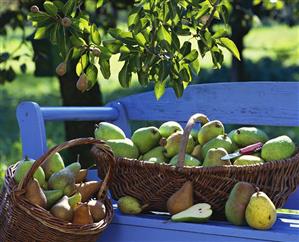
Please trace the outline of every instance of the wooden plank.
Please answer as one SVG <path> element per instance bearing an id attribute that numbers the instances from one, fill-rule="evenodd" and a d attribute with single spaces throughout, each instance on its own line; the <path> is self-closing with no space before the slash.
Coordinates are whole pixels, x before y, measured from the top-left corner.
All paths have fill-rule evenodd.
<path id="1" fill-rule="evenodd" d="M 219 119 L 227 124 L 233 124 L 295 126 L 299 126 L 299 83 L 293 82 L 244 82 L 240 83 L 216 83 L 192 85 L 186 89 L 182 98 L 178 99 L 176 98 L 172 89 L 167 89 L 165 95 L 158 101 L 156 100 L 153 92 L 147 92 L 126 97 L 119 100 L 126 108 L 129 119 L 136 120 L 170 120 L 185 121 L 194 113 L 201 112 L 207 115 L 211 119 Z"/>

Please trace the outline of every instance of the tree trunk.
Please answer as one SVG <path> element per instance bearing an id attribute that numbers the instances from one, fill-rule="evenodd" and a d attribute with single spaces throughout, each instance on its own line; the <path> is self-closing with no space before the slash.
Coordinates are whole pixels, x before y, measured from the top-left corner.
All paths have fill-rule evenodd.
<path id="1" fill-rule="evenodd" d="M 75 72 L 75 64 L 73 60 L 68 66 L 68 72 L 63 76 L 59 78 L 61 95 L 63 102 L 63 106 L 98 106 L 102 105 L 102 97 L 99 86 L 97 83 L 90 91 L 82 93 L 76 88 L 76 84 L 78 77 Z M 95 124 L 100 121 L 82 121 L 78 122 L 74 121 L 66 121 L 65 124 L 65 128 L 66 140 L 82 137 L 90 137 L 94 136 L 94 132 Z M 77 146 L 73 148 L 69 149 L 68 158 L 68 162 L 74 162 L 77 158 L 77 154 L 80 154 L 80 161 L 83 167 L 87 167 L 91 165 L 92 159 L 89 151 L 91 147 L 87 145 L 82 146 Z"/>

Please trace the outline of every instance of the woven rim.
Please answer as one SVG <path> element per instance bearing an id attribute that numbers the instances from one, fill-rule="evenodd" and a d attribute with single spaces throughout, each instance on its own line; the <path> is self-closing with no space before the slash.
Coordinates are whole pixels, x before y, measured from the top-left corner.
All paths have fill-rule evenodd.
<path id="1" fill-rule="evenodd" d="M 71 140 L 52 148 L 37 160 L 34 163 L 25 176 L 17 186 L 13 178 L 17 164 L 12 166 L 7 170 L 5 183 L 14 203 L 30 216 L 37 220 L 44 225 L 48 227 L 64 233 L 80 235 L 86 235 L 97 234 L 106 228 L 108 224 L 112 221 L 113 211 L 112 203 L 107 196 L 107 190 L 111 182 L 115 165 L 115 159 L 111 150 L 111 148 L 102 141 L 91 138 L 80 138 Z M 109 163 L 109 169 L 103 181 L 99 192 L 101 201 L 106 205 L 106 215 L 104 219 L 96 223 L 83 225 L 73 224 L 59 219 L 53 216 L 50 212 L 45 209 L 35 205 L 26 200 L 23 195 L 25 192 L 25 188 L 31 178 L 38 167 L 45 161 L 57 152 L 77 145 L 86 145 L 88 144 L 92 144 L 101 152 L 105 154 Z"/>

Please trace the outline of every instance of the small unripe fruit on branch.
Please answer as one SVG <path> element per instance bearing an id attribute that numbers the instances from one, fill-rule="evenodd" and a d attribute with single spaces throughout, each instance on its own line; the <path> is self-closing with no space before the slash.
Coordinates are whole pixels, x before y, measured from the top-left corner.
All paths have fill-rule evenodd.
<path id="1" fill-rule="evenodd" d="M 99 57 L 101 52 L 99 48 L 93 48 L 92 50 L 92 54 L 97 57 Z"/>
<path id="2" fill-rule="evenodd" d="M 82 92 L 85 92 L 88 88 L 88 82 L 87 77 L 85 73 L 82 73 L 79 78 L 76 84 L 77 89 Z"/>
<path id="3" fill-rule="evenodd" d="M 63 27 L 70 27 L 72 23 L 71 19 L 67 17 L 63 17 L 65 18 L 62 18 L 61 23 Z"/>
<path id="4" fill-rule="evenodd" d="M 32 13 L 36 13 L 39 12 L 39 7 L 35 5 L 31 6 L 30 10 Z"/>
<path id="5" fill-rule="evenodd" d="M 65 62 L 61 62 L 56 68 L 56 72 L 58 76 L 61 76 L 65 75 L 67 70 L 67 66 Z"/>

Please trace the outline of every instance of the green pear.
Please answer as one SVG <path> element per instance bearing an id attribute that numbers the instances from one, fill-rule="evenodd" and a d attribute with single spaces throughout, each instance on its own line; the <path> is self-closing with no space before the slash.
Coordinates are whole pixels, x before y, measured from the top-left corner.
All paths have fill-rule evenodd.
<path id="1" fill-rule="evenodd" d="M 96 127 L 94 134 L 96 139 L 104 140 L 105 141 L 113 139 L 124 139 L 126 138 L 125 134 L 122 130 L 122 129 L 115 125 L 107 122 L 100 122 Z"/>
<path id="2" fill-rule="evenodd" d="M 127 138 L 123 139 L 107 140 L 106 142 L 111 148 L 115 156 L 121 157 L 132 158 L 137 159 L 139 156 L 139 152 L 137 147 L 130 139 Z"/>
<path id="3" fill-rule="evenodd" d="M 68 198 L 69 205 L 73 208 L 79 203 L 82 201 L 82 195 L 78 192 L 77 191 L 74 195 Z"/>
<path id="4" fill-rule="evenodd" d="M 205 157 L 209 149 L 214 148 L 224 148 L 228 153 L 232 153 L 233 152 L 235 147 L 234 146 L 232 140 L 225 134 L 223 135 L 219 135 L 216 137 L 212 139 L 205 144 L 203 145 L 202 149 L 203 157 Z"/>
<path id="5" fill-rule="evenodd" d="M 193 157 L 190 155 L 187 154 L 185 155 L 184 166 L 189 166 L 191 167 L 196 166 L 200 166 L 201 164 L 201 162 L 197 159 Z M 175 166 L 177 165 L 178 161 L 178 155 L 176 155 L 170 160 L 169 164 Z"/>
<path id="6" fill-rule="evenodd" d="M 187 209 L 183 211 L 173 215 L 171 218 L 172 221 L 177 222 L 195 222 L 202 223 L 208 221 L 212 214 L 212 210 L 210 205 L 206 203 L 198 203 Z"/>
<path id="7" fill-rule="evenodd" d="M 218 120 L 212 120 L 214 121 L 210 121 L 202 126 L 199 131 L 197 136 L 199 144 L 203 145 L 209 141 L 210 140 L 218 136 L 219 135 L 223 135 L 224 133 L 224 127 L 222 123 Z"/>
<path id="8" fill-rule="evenodd" d="M 48 181 L 48 185 L 49 189 L 56 190 L 63 190 L 68 186 L 74 184 L 75 184 L 75 178 L 74 174 L 70 169 L 66 168 L 63 169 L 51 175 Z"/>
<path id="9" fill-rule="evenodd" d="M 61 199 L 63 195 L 64 195 L 62 190 L 44 190 L 44 193 L 47 199 L 47 207 L 48 209 L 52 207 L 57 201 Z"/>
<path id="10" fill-rule="evenodd" d="M 174 121 L 169 121 L 164 123 L 159 127 L 159 131 L 162 137 L 167 138 L 172 134 L 176 132 L 177 131 L 183 131 L 183 129 L 180 124 Z"/>
<path id="11" fill-rule="evenodd" d="M 260 142 L 264 143 L 269 139 L 267 134 L 263 131 L 254 127 L 244 127 L 237 129 L 232 135 L 232 141 L 238 145 L 239 147 L 243 147 Z"/>
<path id="12" fill-rule="evenodd" d="M 234 185 L 234 186 L 230 193 L 227 201 L 225 205 L 225 215 L 228 221 L 234 224 L 235 225 L 244 225 L 246 224 L 245 215 L 245 211 L 248 204 L 252 195 L 255 193 L 255 189 L 253 185 L 249 183 L 245 182 L 239 182 Z"/>
<path id="13" fill-rule="evenodd" d="M 140 154 L 144 154 L 153 148 L 159 145 L 159 140 L 160 142 L 161 136 L 159 131 L 160 130 L 153 126 L 149 126 L 151 127 L 140 128 L 135 131 L 132 136 L 131 139 L 133 142 L 137 147 L 140 153 Z"/>
<path id="14" fill-rule="evenodd" d="M 61 170 L 64 168 L 65 168 L 64 162 L 62 158 L 58 152 L 56 153 L 48 159 L 42 164 L 42 167 L 45 173 L 46 179 L 47 181 L 49 178 L 52 174 Z"/>
<path id="15" fill-rule="evenodd" d="M 264 163 L 264 160 L 259 157 L 252 155 L 243 155 L 239 157 L 234 161 L 234 163 L 232 164 L 237 165 L 251 165 L 261 163 L 261 164 Z"/>
<path id="16" fill-rule="evenodd" d="M 118 207 L 122 213 L 129 214 L 138 214 L 142 212 L 142 207 L 139 201 L 135 198 L 131 196 L 123 196 L 125 197 L 121 197 L 118 201 Z"/>
<path id="17" fill-rule="evenodd" d="M 207 167 L 210 166 L 218 166 L 227 165 L 231 165 L 231 164 L 230 160 L 221 160 L 222 157 L 228 154 L 226 150 L 223 148 L 212 148 L 210 149 L 209 149 L 205 157 L 203 164 L 203 166 Z"/>
<path id="18" fill-rule="evenodd" d="M 275 206 L 268 196 L 265 193 L 261 192 L 257 192 L 252 195 L 248 204 L 246 208 L 245 214 L 245 218 L 249 226 L 256 229 L 265 230 L 270 229 L 276 221 L 277 215 Z"/>
<path id="19" fill-rule="evenodd" d="M 55 204 L 54 204 L 50 210 L 51 213 L 56 217 L 61 219 L 65 221 L 71 222 L 73 218 L 73 210 L 68 201 L 70 199 L 66 196 L 64 196 Z"/>
<path id="20" fill-rule="evenodd" d="M 181 131 L 176 131 L 178 132 L 174 133 L 168 137 L 164 145 L 166 151 L 165 152 L 165 156 L 169 158 L 173 157 L 174 156 L 179 153 L 181 138 L 182 140 L 183 132 Z M 189 137 L 186 149 L 186 153 L 189 154 L 191 153 L 194 148 L 195 144 L 195 143 L 191 135 L 189 135 Z"/>
<path id="21" fill-rule="evenodd" d="M 191 154 L 191 156 L 192 156 L 199 160 L 203 160 L 202 147 L 202 145 L 198 144 L 194 147 L 194 148 Z"/>
<path id="22" fill-rule="evenodd" d="M 72 163 L 65 168 L 68 169 L 74 174 L 75 178 L 79 172 L 81 168 L 81 164 L 78 162 L 74 162 Z"/>
<path id="23" fill-rule="evenodd" d="M 25 176 L 35 161 L 36 160 L 29 159 L 31 160 L 23 160 L 19 162 L 16 168 L 14 176 L 16 183 L 19 183 Z M 33 175 L 34 179 L 35 177 L 38 181 L 40 186 L 43 186 L 45 182 L 45 174 L 42 168 L 40 167 L 39 166 Z"/>
<path id="24" fill-rule="evenodd" d="M 142 159 L 146 161 L 151 161 L 157 163 L 164 163 L 168 162 L 168 158 L 167 158 L 164 156 L 165 148 L 160 146 L 158 146 L 149 151 L 142 156 Z M 154 158 L 156 159 L 153 159 Z"/>
<path id="25" fill-rule="evenodd" d="M 190 133 L 190 134 L 194 140 L 197 145 L 198 143 L 198 137 L 199 129 L 197 128 L 192 128 L 191 132 Z"/>
<path id="26" fill-rule="evenodd" d="M 296 149 L 294 142 L 287 136 L 283 135 L 270 140 L 265 143 L 262 148 L 261 153 L 261 157 L 266 161 L 279 160 L 286 159 L 292 156 L 294 153 Z"/>

